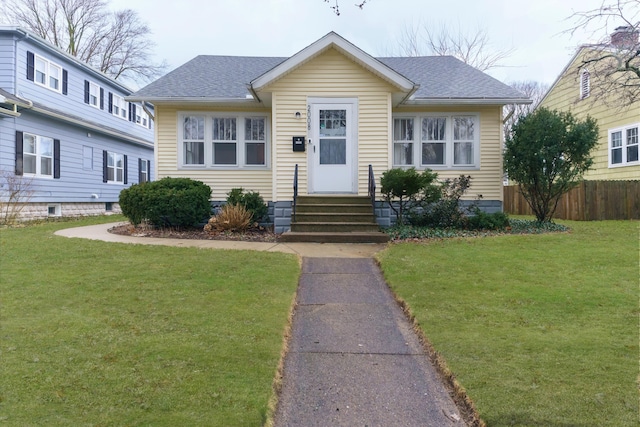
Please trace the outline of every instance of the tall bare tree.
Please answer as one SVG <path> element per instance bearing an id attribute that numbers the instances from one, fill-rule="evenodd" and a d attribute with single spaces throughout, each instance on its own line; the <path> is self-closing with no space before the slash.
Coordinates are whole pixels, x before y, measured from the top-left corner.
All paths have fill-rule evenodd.
<path id="1" fill-rule="evenodd" d="M 397 43 L 397 47 L 390 53 L 405 56 L 417 56 L 434 55 L 443 56 L 448 55 L 453 56 L 470 65 L 482 71 L 501 66 L 503 61 L 513 53 L 513 49 L 506 50 L 493 48 L 486 30 L 482 28 L 464 28 L 459 24 L 455 26 L 442 24 L 438 26 L 427 24 L 418 24 L 416 25 L 405 25 Z"/>
<path id="2" fill-rule="evenodd" d="M 135 11 L 128 9 L 114 12 L 110 11 L 106 0 L 6 0 L 4 21 L 9 24 L 22 26 L 72 55 L 116 79 L 126 79 L 138 82 L 151 80 L 159 76 L 166 68 L 165 62 L 158 64 L 151 61 L 152 51 L 155 45 L 150 38 L 151 31 L 146 24 L 142 22 Z"/>
<path id="3" fill-rule="evenodd" d="M 586 11 L 576 12 L 568 18 L 574 25 L 566 31 L 572 35 L 579 31 L 587 34 L 598 40 L 598 43 L 583 46 L 585 54 L 579 67 L 575 71 L 579 73 L 586 68 L 589 72 L 591 83 L 591 96 L 595 99 L 606 101 L 613 99 L 617 106 L 627 106 L 640 101 L 640 0 L 603 0 L 600 7 Z"/>

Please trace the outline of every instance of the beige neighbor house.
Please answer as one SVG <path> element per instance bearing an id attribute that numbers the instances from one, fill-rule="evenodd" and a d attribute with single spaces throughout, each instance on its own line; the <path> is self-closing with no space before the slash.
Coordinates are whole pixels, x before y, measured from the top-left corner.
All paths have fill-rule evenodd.
<path id="1" fill-rule="evenodd" d="M 372 209 L 369 193 L 372 183 L 379 185 L 380 174 L 393 167 L 431 168 L 443 179 L 466 174 L 473 176 L 467 200 L 480 199 L 481 207 L 488 211 L 502 210 L 502 105 L 529 102 L 521 93 L 452 57 L 374 58 L 332 31 L 290 58 L 258 57 L 199 56 L 128 97 L 130 101 L 147 101 L 155 105 L 156 177 L 187 177 L 202 181 L 212 187 L 212 202 L 223 202 L 231 189 L 237 187 L 259 192 L 268 204 L 276 232 L 284 232 L 297 223 L 296 209 L 302 215 L 301 198 L 315 194 L 331 201 L 330 196 L 361 196 Z M 393 220 L 378 191 L 373 202 L 377 223 L 385 227 Z"/>
<path id="2" fill-rule="evenodd" d="M 585 180 L 640 180 L 639 136 L 640 126 L 640 101 L 630 103 L 624 101 L 620 91 L 609 91 L 610 87 L 598 87 L 604 83 L 602 79 L 596 77 L 607 71 L 601 67 L 611 67 L 611 63 L 605 62 L 584 64 L 589 60 L 607 53 L 615 54 L 626 49 L 638 49 L 638 30 L 631 27 L 619 27 L 611 36 L 611 43 L 607 46 L 592 46 L 588 45 L 580 47 L 541 101 L 540 106 L 553 110 L 568 111 L 578 118 L 583 120 L 588 115 L 596 119 L 599 126 L 599 142 L 594 152 L 594 165 L 584 176 Z"/>

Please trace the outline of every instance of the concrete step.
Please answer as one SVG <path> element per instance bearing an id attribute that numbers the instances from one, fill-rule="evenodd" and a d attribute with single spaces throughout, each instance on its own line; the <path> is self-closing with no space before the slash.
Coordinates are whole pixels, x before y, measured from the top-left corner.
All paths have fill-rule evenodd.
<path id="1" fill-rule="evenodd" d="M 291 222 L 291 231 L 298 232 L 375 232 L 379 231 L 379 227 L 377 223 L 373 222 L 334 222 L 330 223 L 324 222 Z"/>
<path id="2" fill-rule="evenodd" d="M 366 223 L 375 223 L 375 216 L 371 213 L 371 209 L 369 206 L 369 212 L 361 213 L 327 212 L 329 211 L 317 212 L 296 212 L 295 223 L 322 222 L 330 223 L 343 222 Z"/>
<path id="3" fill-rule="evenodd" d="M 371 206 L 371 202 L 368 196 L 337 195 L 303 195 L 297 197 L 297 204 L 366 204 Z"/>
<path id="4" fill-rule="evenodd" d="M 371 203 L 361 203 L 357 204 L 353 203 L 336 203 L 316 204 L 296 203 L 296 213 L 323 212 L 359 213 L 367 214 L 372 213 L 373 209 L 372 208 Z"/>
<path id="5" fill-rule="evenodd" d="M 288 231 L 279 236 L 278 241 L 283 242 L 301 242 L 324 243 L 385 243 L 389 241 L 389 236 L 385 233 L 379 231 L 371 232 L 298 232 Z"/>

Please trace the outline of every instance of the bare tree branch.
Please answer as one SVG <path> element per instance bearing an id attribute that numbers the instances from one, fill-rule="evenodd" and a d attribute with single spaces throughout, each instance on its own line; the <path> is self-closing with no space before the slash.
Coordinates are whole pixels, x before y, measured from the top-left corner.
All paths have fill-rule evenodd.
<path id="1" fill-rule="evenodd" d="M 148 26 L 140 20 L 136 12 L 132 10 L 109 12 L 107 0 L 7 0 L 5 20 L 22 26 L 58 47 L 115 79 L 129 79 L 135 81 L 149 81 L 159 76 L 167 67 L 166 63 L 156 64 L 151 61 L 151 54 L 155 45 L 149 37 L 151 32 Z"/>
<path id="2" fill-rule="evenodd" d="M 333 3 L 333 6 L 329 6 L 334 12 L 337 16 L 340 16 L 339 0 L 322 0 L 326 3 Z M 354 6 L 359 7 L 357 8 L 363 9 L 365 4 L 370 0 L 362 0 L 361 2 L 354 4 Z"/>
<path id="3" fill-rule="evenodd" d="M 568 18 L 574 25 L 565 31 L 573 36 L 579 31 L 585 32 L 599 42 L 582 46 L 584 53 L 581 63 L 574 71 L 578 74 L 585 68 L 589 71 L 591 82 L 591 96 L 594 101 L 600 101 L 618 107 L 628 106 L 640 100 L 640 0 L 612 0 L 604 2 L 597 8 L 575 13 Z"/>
<path id="4" fill-rule="evenodd" d="M 399 52 L 401 56 L 424 56 L 428 55 L 453 56 L 470 65 L 482 71 L 501 66 L 503 61 L 513 53 L 513 49 L 505 50 L 497 50 L 492 48 L 490 40 L 486 30 L 482 28 L 473 29 L 464 29 L 460 24 L 456 26 L 446 25 L 435 26 L 430 24 L 405 25 L 397 43 L 398 47 L 395 53 Z"/>

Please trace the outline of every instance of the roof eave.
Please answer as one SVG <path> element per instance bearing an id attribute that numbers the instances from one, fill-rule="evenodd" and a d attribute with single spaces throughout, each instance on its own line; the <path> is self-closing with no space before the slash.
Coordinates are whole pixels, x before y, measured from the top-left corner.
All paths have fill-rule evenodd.
<path id="1" fill-rule="evenodd" d="M 250 104 L 252 105 L 260 104 L 262 103 L 253 98 L 231 98 L 209 97 L 190 97 L 186 96 L 176 97 L 158 97 L 152 96 L 148 97 L 144 96 L 127 96 L 124 100 L 131 102 L 148 102 L 152 104 L 157 103 L 170 103 L 193 104 Z"/>
<path id="2" fill-rule="evenodd" d="M 533 100 L 525 98 L 414 98 L 406 101 L 401 105 L 473 105 L 499 105 L 522 104 L 531 104 Z"/>

